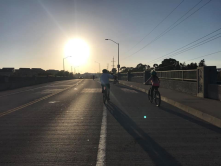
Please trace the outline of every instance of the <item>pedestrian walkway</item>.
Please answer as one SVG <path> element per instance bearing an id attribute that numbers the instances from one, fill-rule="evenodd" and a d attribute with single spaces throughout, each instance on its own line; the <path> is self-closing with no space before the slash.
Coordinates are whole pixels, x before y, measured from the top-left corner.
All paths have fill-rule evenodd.
<path id="1" fill-rule="evenodd" d="M 171 89 L 159 88 L 160 94 L 161 92 L 161 97 L 162 101 L 166 102 L 183 110 L 193 115 L 210 123 L 216 126 L 221 127 L 221 102 L 215 100 L 202 98 L 194 96 L 184 93 L 172 90 Z M 125 85 L 144 92 L 148 93 L 148 91 L 150 87 L 150 85 L 145 85 L 140 83 L 125 81 L 120 80 L 120 84 Z"/>

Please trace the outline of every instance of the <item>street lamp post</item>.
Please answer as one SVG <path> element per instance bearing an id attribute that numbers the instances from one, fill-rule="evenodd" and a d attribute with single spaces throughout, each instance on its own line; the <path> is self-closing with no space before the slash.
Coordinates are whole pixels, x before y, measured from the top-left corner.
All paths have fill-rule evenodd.
<path id="1" fill-rule="evenodd" d="M 106 39 L 104 40 L 109 40 L 113 42 L 118 45 L 118 66 L 117 64 L 118 72 L 118 79 L 119 77 L 119 70 L 120 66 L 119 61 L 119 43 L 116 42 L 111 39 Z"/>
<path id="2" fill-rule="evenodd" d="M 100 72 L 100 63 L 95 61 L 95 63 L 98 63 L 99 65 L 99 74 Z"/>
<path id="3" fill-rule="evenodd" d="M 73 56 L 68 56 L 64 58 L 63 59 L 63 70 L 65 71 L 64 59 L 69 58 L 67 57 L 71 57 Z"/>

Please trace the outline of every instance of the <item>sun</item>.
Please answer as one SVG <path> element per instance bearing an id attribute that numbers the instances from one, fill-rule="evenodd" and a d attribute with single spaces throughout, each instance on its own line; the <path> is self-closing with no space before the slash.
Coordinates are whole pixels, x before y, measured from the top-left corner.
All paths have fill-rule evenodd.
<path id="1" fill-rule="evenodd" d="M 90 54 L 90 50 L 88 45 L 84 40 L 77 38 L 76 39 L 72 39 L 67 42 L 64 48 L 64 53 L 65 57 L 70 57 L 71 55 L 71 58 L 68 58 L 70 63 L 75 66 L 77 66 L 82 65 L 86 63 L 88 59 Z"/>

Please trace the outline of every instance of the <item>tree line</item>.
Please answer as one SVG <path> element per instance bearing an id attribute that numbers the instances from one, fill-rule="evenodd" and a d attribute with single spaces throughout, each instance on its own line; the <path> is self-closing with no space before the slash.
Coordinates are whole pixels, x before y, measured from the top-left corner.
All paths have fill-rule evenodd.
<path id="1" fill-rule="evenodd" d="M 140 72 L 148 70 L 153 70 L 153 69 L 157 71 L 177 70 L 186 70 L 197 69 L 197 67 L 199 67 L 206 66 L 205 61 L 203 58 L 198 64 L 193 62 L 189 64 L 184 63 L 186 62 L 180 63 L 176 59 L 168 58 L 170 59 L 165 59 L 160 63 L 162 64 L 153 64 L 153 66 L 148 65 L 141 63 L 137 64 L 136 67 L 128 67 L 124 66 L 120 68 L 120 72 L 125 73 L 130 71 L 131 72 Z M 116 73 L 116 68 L 113 68 L 112 71 L 114 73 Z"/>

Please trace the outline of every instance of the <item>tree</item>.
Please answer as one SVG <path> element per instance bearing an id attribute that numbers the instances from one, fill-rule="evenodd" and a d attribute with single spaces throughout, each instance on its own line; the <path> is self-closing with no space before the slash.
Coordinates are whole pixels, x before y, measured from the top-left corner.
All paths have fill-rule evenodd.
<path id="1" fill-rule="evenodd" d="M 125 72 L 126 69 L 128 69 L 124 66 L 120 68 L 121 73 L 122 72 Z"/>
<path id="2" fill-rule="evenodd" d="M 136 66 L 137 71 L 145 71 L 147 65 L 140 63 Z"/>
<path id="3" fill-rule="evenodd" d="M 169 70 L 179 70 L 180 68 L 179 62 L 175 59 L 170 58 L 168 59 L 164 59 L 160 65 L 159 64 L 158 70 L 162 71 Z"/>
<path id="4" fill-rule="evenodd" d="M 199 62 L 199 67 L 201 67 L 206 66 L 205 61 L 204 59 Z"/>
<path id="5" fill-rule="evenodd" d="M 190 63 L 192 64 L 188 64 L 186 67 L 186 69 L 190 70 L 193 69 L 197 69 L 198 65 L 197 67 L 197 63 Z"/>

